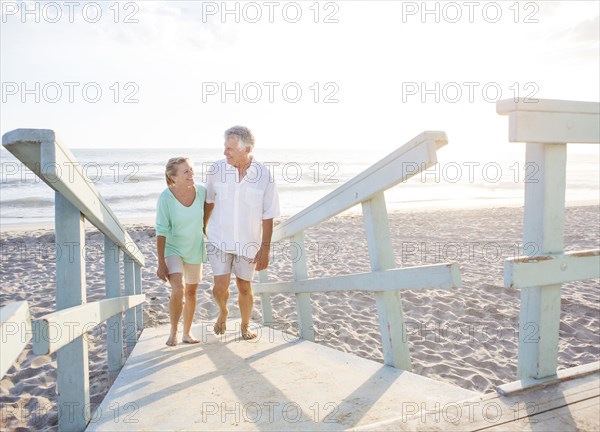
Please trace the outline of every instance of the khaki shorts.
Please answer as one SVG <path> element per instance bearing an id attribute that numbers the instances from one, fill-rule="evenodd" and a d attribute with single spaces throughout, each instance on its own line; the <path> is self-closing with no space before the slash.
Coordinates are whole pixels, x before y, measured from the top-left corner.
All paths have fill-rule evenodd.
<path id="1" fill-rule="evenodd" d="M 207 247 L 209 261 L 211 265 L 214 276 L 218 276 L 233 273 L 239 278 L 248 281 L 252 281 L 254 275 L 256 264 L 251 262 L 251 259 L 243 256 L 225 252 L 215 247 Z"/>
<path id="2" fill-rule="evenodd" d="M 199 284 L 201 280 L 202 274 L 202 264 L 192 264 L 186 263 L 178 256 L 166 256 L 165 260 L 168 270 L 168 274 L 181 273 L 183 274 L 184 283 L 189 284 Z"/>

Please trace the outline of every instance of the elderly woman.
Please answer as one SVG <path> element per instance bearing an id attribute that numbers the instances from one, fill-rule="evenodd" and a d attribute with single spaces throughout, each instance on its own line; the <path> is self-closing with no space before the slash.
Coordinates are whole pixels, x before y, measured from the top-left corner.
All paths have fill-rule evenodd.
<path id="1" fill-rule="evenodd" d="M 178 157 L 169 159 L 165 171 L 166 181 L 168 186 L 159 197 L 157 205 L 156 226 L 158 265 L 157 276 L 161 279 L 169 282 L 172 290 L 169 303 L 171 330 L 166 344 L 174 347 L 177 343 L 178 323 L 183 311 L 183 343 L 199 343 L 200 341 L 191 336 L 190 331 L 196 307 L 196 291 L 202 275 L 202 263 L 206 261 L 206 253 L 203 234 L 204 226 L 204 210 L 206 190 L 203 186 L 194 183 L 194 171 L 191 159 L 184 157 Z M 185 304 L 182 303 L 185 295 Z"/>

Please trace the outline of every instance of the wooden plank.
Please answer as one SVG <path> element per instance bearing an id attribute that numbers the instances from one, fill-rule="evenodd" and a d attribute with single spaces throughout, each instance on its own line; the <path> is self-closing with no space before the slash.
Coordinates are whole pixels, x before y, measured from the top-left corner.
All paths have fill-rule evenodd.
<path id="1" fill-rule="evenodd" d="M 530 257 L 524 256 L 506 260 L 504 264 L 504 275 L 505 287 L 520 288 L 563 283 L 567 282 L 600 278 L 600 250 L 587 250 L 556 255 L 546 255 Z"/>
<path id="2" fill-rule="evenodd" d="M 549 385 L 557 384 L 563 382 L 568 381 L 594 373 L 600 372 L 600 362 L 595 362 L 557 371 L 557 375 L 540 379 L 539 380 L 530 378 L 516 381 L 499 386 L 496 390 L 501 396 L 511 396 L 526 391 Z"/>
<path id="3" fill-rule="evenodd" d="M 493 430 L 564 430 L 560 429 L 544 428 L 544 414 L 585 401 L 593 400 L 597 407 L 600 389 L 598 373 L 559 383 L 532 389 L 516 395 L 506 396 L 490 393 L 478 398 L 446 404 L 434 404 L 420 405 L 408 402 L 402 409 L 402 417 L 387 421 L 352 430 L 375 431 L 418 430 L 460 431 Z M 595 420 L 597 428 L 599 422 L 596 414 Z"/>
<path id="4" fill-rule="evenodd" d="M 31 338 L 31 317 L 27 301 L 20 301 L 7 304 L 0 309 L 0 334 L 1 338 L 0 345 L 0 379 L 5 375 L 8 370 L 17 359 Z"/>
<path id="5" fill-rule="evenodd" d="M 85 262 L 83 258 L 83 253 L 85 245 L 85 223 L 84 218 L 79 209 L 57 191 L 55 195 L 55 230 L 57 251 L 56 270 L 56 305 L 58 313 L 86 302 L 86 293 Z M 62 348 L 57 354 L 57 376 L 58 404 L 60 412 L 69 414 L 59 416 L 58 426 L 60 430 L 84 430 L 90 418 L 89 368 L 88 355 L 88 342 L 80 335 L 69 339 L 70 343 Z M 36 343 L 40 340 L 36 338 L 34 342 L 34 354 Z M 32 326 L 35 333 L 36 326 L 35 321 Z"/>
<path id="6" fill-rule="evenodd" d="M 402 304 L 399 291 L 389 291 L 377 290 L 375 295 L 384 359 L 384 363 L 391 366 L 409 371 L 412 369 L 406 328 L 404 324 Z M 372 271 L 377 272 L 395 268 L 395 263 L 384 193 L 380 191 L 369 200 L 362 203 L 363 214 L 369 254 Z M 379 284 L 373 286 L 379 289 Z"/>
<path id="7" fill-rule="evenodd" d="M 257 284 L 253 288 L 255 293 L 267 293 L 271 294 L 282 293 L 303 293 L 345 291 L 367 291 L 372 292 L 423 289 L 431 288 L 436 289 L 449 289 L 459 287 L 461 283 L 459 266 L 455 263 L 443 263 L 441 264 L 427 265 L 376 272 L 365 273 L 310 279 L 300 281 L 276 282 Z"/>
<path id="8" fill-rule="evenodd" d="M 520 419 L 516 421 L 509 422 L 483 429 L 487 431 L 500 431 L 504 432 L 517 431 L 597 431 L 599 427 L 598 418 L 598 407 L 600 403 L 598 397 L 594 397 L 582 401 L 572 402 L 565 406 L 560 407 L 541 413 L 531 418 Z"/>
<path id="9" fill-rule="evenodd" d="M 553 112 L 562 113 L 600 114 L 600 103 L 595 102 L 546 99 L 539 99 L 535 101 L 531 99 L 520 98 L 516 100 L 513 98 L 509 99 L 501 100 L 496 103 L 496 110 L 498 114 L 505 115 L 517 111 Z"/>
<path id="10" fill-rule="evenodd" d="M 447 138 L 444 132 L 427 131 L 422 133 L 375 164 L 313 204 L 276 227 L 273 233 L 273 242 L 280 241 L 332 217 L 351 207 L 369 199 L 374 195 L 391 187 L 434 165 L 437 161 L 436 150 L 447 144 Z"/>
<path id="11" fill-rule="evenodd" d="M 50 187 L 56 191 L 61 193 L 76 207 L 80 210 L 89 221 L 143 266 L 144 262 L 144 257 L 92 183 L 87 181 L 81 170 L 77 161 L 70 151 L 60 143 L 54 131 L 42 129 L 17 129 L 3 135 L 2 142 L 4 147 L 23 163 Z"/>
<path id="12" fill-rule="evenodd" d="M 122 313 L 128 309 L 143 303 L 145 299 L 145 295 L 132 295 L 106 299 L 61 310 L 47 315 L 33 322 L 33 329 L 34 339 L 33 350 L 35 355 L 46 355 L 62 349 L 67 346 L 70 342 L 79 338 L 87 332 L 114 315 Z"/>
<path id="13" fill-rule="evenodd" d="M 141 269 L 142 264 L 135 262 L 134 265 L 135 287 L 135 291 L 136 295 L 142 295 L 143 288 L 142 284 Z M 136 309 L 136 320 L 138 332 L 143 330 L 143 303 L 139 303 Z"/>
<path id="14" fill-rule="evenodd" d="M 574 385 L 570 388 L 564 384 L 523 393 L 511 398 L 498 398 L 488 402 L 489 406 L 494 406 L 495 411 L 489 410 L 493 417 L 494 421 L 479 414 L 469 425 L 471 430 L 571 430 L 563 427 L 558 429 L 550 427 L 548 422 L 551 418 L 569 411 L 577 409 L 577 404 L 591 401 L 596 407 L 595 414 L 596 429 L 598 425 L 598 399 L 600 395 L 600 382 L 597 374 L 572 382 Z M 493 412 L 500 412 L 497 417 Z"/>
<path id="15" fill-rule="evenodd" d="M 137 312 L 135 307 L 125 310 L 125 338 L 127 347 L 133 347 L 137 341 L 137 329 L 136 318 Z M 129 256 L 125 256 L 123 261 L 124 275 L 123 277 L 124 281 L 124 295 L 129 296 L 135 295 L 135 286 L 134 261 Z"/>
<path id="16" fill-rule="evenodd" d="M 526 182 L 525 187 L 524 230 L 523 239 L 525 250 L 533 248 L 540 252 L 532 255 L 562 254 L 564 245 L 565 194 L 566 180 L 566 144 L 552 144 L 528 143 L 526 147 L 526 163 L 538 166 L 537 182 Z M 558 344 L 558 336 L 560 320 L 560 284 L 551 284 L 521 289 L 521 296 L 518 369 L 518 379 L 543 377 L 555 375 L 557 366 Z"/>
<path id="17" fill-rule="evenodd" d="M 119 313 L 109 318 L 106 323 L 107 333 L 107 346 L 108 372 L 118 371 L 124 363 L 125 358 L 123 350 L 123 343 L 122 314 Z M 109 238 L 105 236 L 104 254 L 105 256 L 105 276 L 106 298 L 115 298 L 121 296 L 120 263 L 120 251 L 117 245 Z"/>
<path id="18" fill-rule="evenodd" d="M 295 292 L 296 305 L 296 309 L 298 317 L 300 337 L 306 340 L 314 342 L 315 338 L 314 326 L 312 314 L 312 307 L 309 292 Z M 308 275 L 306 259 L 306 253 L 303 232 L 298 232 L 291 238 L 291 242 L 297 247 L 291 249 L 297 250 L 298 256 L 292 257 L 293 261 L 293 269 L 294 281 L 296 282 L 308 279 Z"/>
<path id="19" fill-rule="evenodd" d="M 261 306 L 262 310 L 263 324 L 271 327 L 274 323 L 270 294 L 266 292 L 261 292 L 259 293 L 261 300 Z M 262 285 L 268 283 L 268 269 L 259 272 L 259 280 Z M 256 284 L 253 289 L 256 293 Z"/>
<path id="20" fill-rule="evenodd" d="M 383 365 L 378 362 L 333 349 L 322 344 L 299 340 L 285 328 L 281 330 L 258 326 L 253 328 L 259 336 L 251 343 L 244 342 L 232 332 L 226 340 L 205 328 L 201 346 L 173 349 L 165 348 L 164 342 L 169 334 L 169 325 L 146 329 L 118 377 L 99 407 L 88 431 L 257 431 L 339 431 L 399 415 L 405 401 L 430 404 L 435 401 L 444 404 L 476 397 L 479 393 Z M 227 328 L 239 329 L 240 319 L 229 320 Z M 172 415 L 184 411 L 185 415 Z"/>
<path id="21" fill-rule="evenodd" d="M 594 144 L 600 142 L 600 116 L 597 114 L 563 113 L 545 112 L 544 113 L 528 111 L 524 112 L 517 111 L 509 114 L 509 142 L 562 143 L 590 143 Z"/>

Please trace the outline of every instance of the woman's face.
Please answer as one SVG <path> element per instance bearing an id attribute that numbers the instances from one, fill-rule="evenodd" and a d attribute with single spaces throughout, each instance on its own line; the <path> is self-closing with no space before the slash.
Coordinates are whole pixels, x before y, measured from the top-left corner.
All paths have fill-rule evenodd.
<path id="1" fill-rule="evenodd" d="M 194 184 L 194 171 L 193 166 L 188 162 L 186 161 L 181 163 L 177 167 L 176 174 L 173 179 L 176 185 L 183 186 L 190 186 Z"/>

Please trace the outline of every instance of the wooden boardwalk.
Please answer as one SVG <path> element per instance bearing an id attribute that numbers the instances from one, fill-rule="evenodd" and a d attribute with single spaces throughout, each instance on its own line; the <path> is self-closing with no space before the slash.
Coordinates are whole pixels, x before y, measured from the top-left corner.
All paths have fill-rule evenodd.
<path id="1" fill-rule="evenodd" d="M 202 335 L 203 342 L 198 345 L 165 346 L 169 327 L 146 328 L 128 360 L 89 425 L 87 431 L 144 431 L 289 430 L 343 430 L 397 418 L 402 407 L 424 404 L 429 405 L 454 403 L 482 395 L 477 393 L 322 346 L 267 327 L 258 327 L 259 339 L 255 342 L 239 340 L 239 321 L 229 321 L 228 327 L 232 332 L 218 338 L 211 334 L 212 324 L 200 325 L 193 328 L 193 334 Z"/>
<path id="2" fill-rule="evenodd" d="M 413 407 L 413 412 L 407 412 L 393 420 L 383 421 L 364 427 L 354 429 L 358 431 L 410 431 L 414 430 L 443 431 L 586 431 L 600 431 L 600 375 L 597 364 L 584 366 L 589 369 L 592 365 L 596 372 L 570 380 L 566 378 L 561 381 L 519 391 L 505 395 L 491 393 L 455 404 L 442 405 L 438 407 Z M 502 387 L 510 387 L 510 384 Z"/>
<path id="3" fill-rule="evenodd" d="M 137 345 L 89 425 L 87 431 L 240 431 L 269 430 L 335 431 L 339 430 L 372 431 L 423 430 L 600 431 L 600 375 L 596 365 L 588 365 L 587 369 L 596 371 L 579 378 L 520 391 L 517 385 L 504 386 L 510 394 L 503 396 L 496 393 L 481 394 L 334 350 L 267 327 L 257 327 L 259 337 L 256 342 L 242 341 L 238 336 L 240 321 L 229 321 L 226 335 L 217 338 L 212 333 L 212 323 L 198 324 L 193 329 L 194 334 L 202 336 L 202 344 L 168 347 L 164 344 L 169 330 L 168 326 L 145 329 Z"/>

